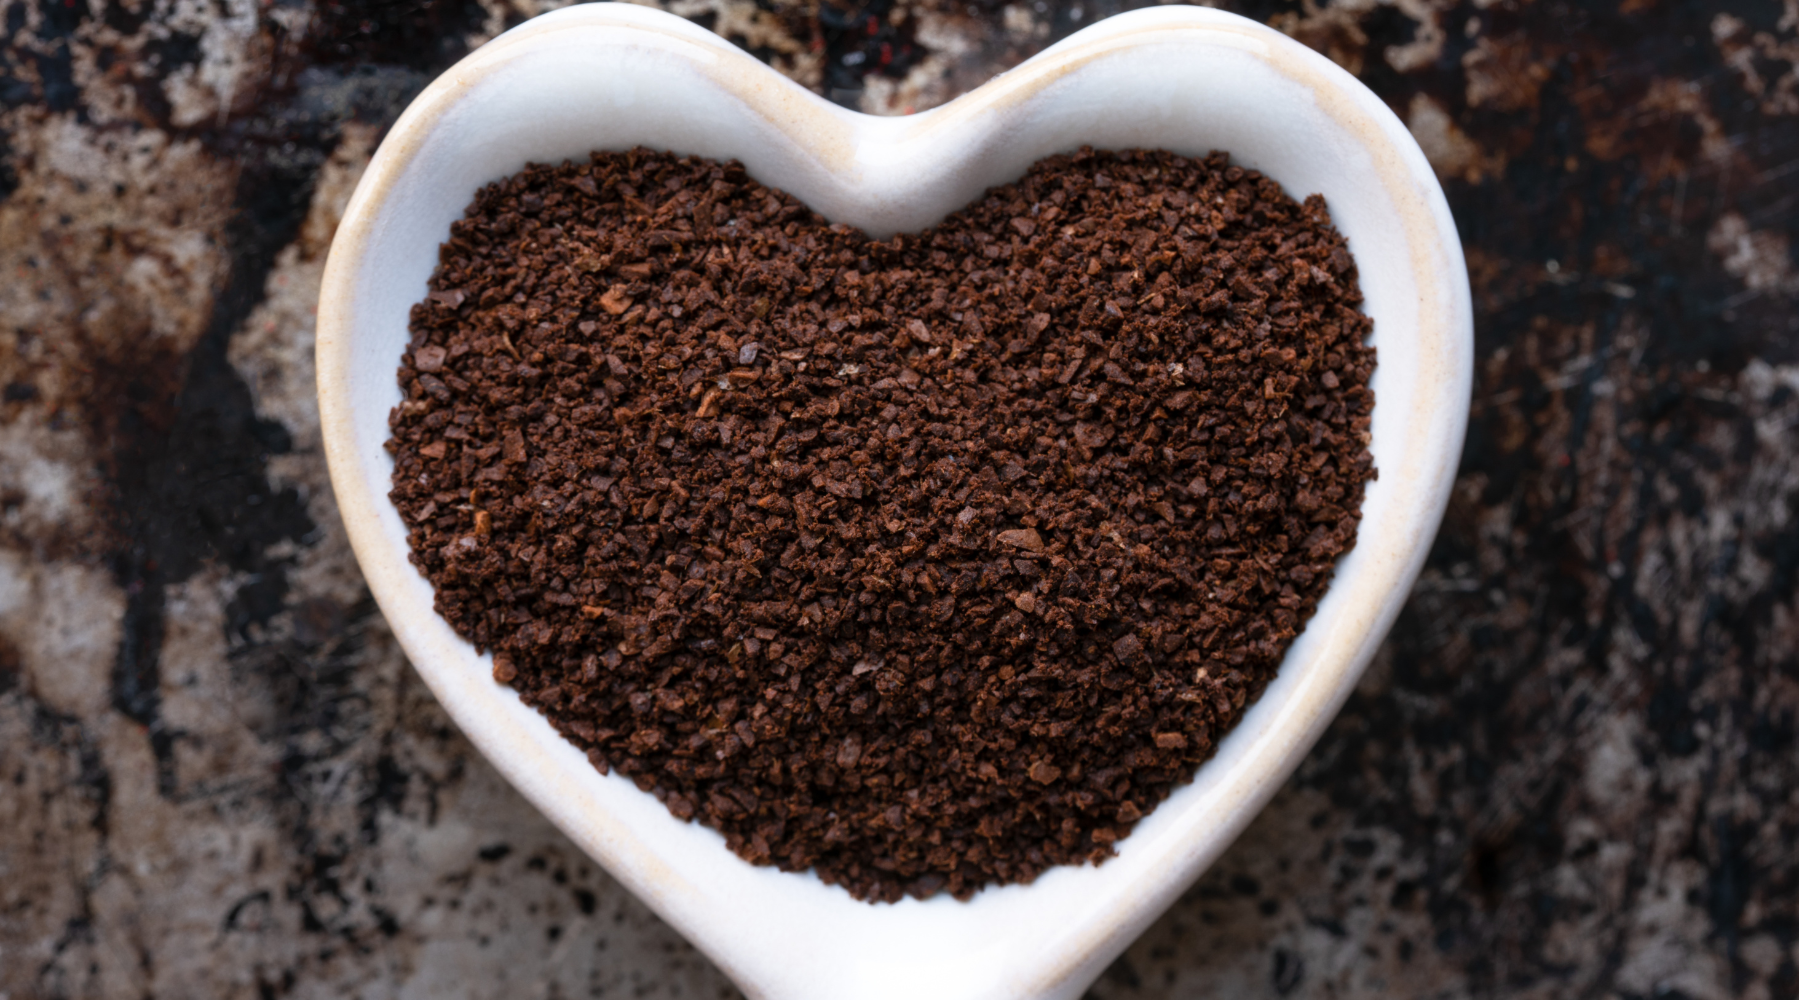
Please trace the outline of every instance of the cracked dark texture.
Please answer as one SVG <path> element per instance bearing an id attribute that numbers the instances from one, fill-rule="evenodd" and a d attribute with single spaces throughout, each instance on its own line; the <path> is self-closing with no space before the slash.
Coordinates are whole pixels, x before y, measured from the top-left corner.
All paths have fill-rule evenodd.
<path id="1" fill-rule="evenodd" d="M 1443 179 L 1470 260 L 1478 359 L 1469 439 L 1445 525 L 1410 603 L 1344 712 L 1248 834 L 1093 987 L 1092 996 L 1794 997 L 1796 918 L 1796 10 L 1792 3 L 1309 2 L 1225 4 L 1319 49 L 1358 75 L 1406 121 Z M 472 46 L 550 5 L 528 0 L 349 3 L 152 0 L 0 0 L 0 537 L 0 919 L 0 993 L 14 997 L 403 995 L 732 996 L 731 985 L 527 807 L 466 744 L 409 671 L 356 574 L 325 479 L 311 386 L 312 312 L 324 247 L 379 134 L 424 82 Z M 663 0 L 836 101 L 887 114 L 935 106 L 1124 4 Z"/>

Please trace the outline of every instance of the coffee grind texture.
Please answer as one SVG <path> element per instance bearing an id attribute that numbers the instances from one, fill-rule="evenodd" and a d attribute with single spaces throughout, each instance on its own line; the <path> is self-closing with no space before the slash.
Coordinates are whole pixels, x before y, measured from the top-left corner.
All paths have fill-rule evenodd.
<path id="1" fill-rule="evenodd" d="M 1213 156 L 1087 151 L 1050 158 L 925 233 L 873 241 L 748 178 L 740 165 L 638 150 L 528 170 L 482 189 L 444 246 L 399 373 L 405 400 L 392 412 L 393 493 L 440 614 L 602 771 L 616 767 L 678 816 L 715 827 L 744 859 L 817 874 L 861 899 L 887 901 L 1031 880 L 1050 865 L 1095 862 L 1202 763 L 1267 683 L 1355 536 L 1365 481 L 1373 354 L 1352 261 L 1319 196 L 1297 204 L 1272 181 Z"/>

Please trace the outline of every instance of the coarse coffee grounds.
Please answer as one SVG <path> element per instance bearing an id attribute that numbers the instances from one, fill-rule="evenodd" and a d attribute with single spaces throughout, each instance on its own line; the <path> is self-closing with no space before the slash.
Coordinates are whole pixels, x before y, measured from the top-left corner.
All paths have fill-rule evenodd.
<path id="1" fill-rule="evenodd" d="M 741 166 L 638 150 L 528 170 L 482 189 L 444 246 L 399 373 L 406 398 L 391 414 L 395 500 L 443 617 L 494 660 L 494 671 L 602 769 L 618 768 L 680 817 L 710 824 L 748 861 L 816 873 L 867 901 L 1031 880 L 1049 865 L 1103 860 L 1132 826 L 1196 769 L 1264 687 L 1355 537 L 1366 479 L 1372 352 L 1353 263 L 1319 196 L 1298 204 L 1257 172 L 1156 151 L 1055 155 L 927 232 L 874 242 L 749 179 Z"/>

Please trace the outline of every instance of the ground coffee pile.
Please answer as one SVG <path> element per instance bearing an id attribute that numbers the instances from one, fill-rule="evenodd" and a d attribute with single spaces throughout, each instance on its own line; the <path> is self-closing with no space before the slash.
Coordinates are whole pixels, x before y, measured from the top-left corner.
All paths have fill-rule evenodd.
<path id="1" fill-rule="evenodd" d="M 1102 860 L 1141 817 L 1192 774 L 1265 685 L 1354 538 L 1365 480 L 1372 363 L 1354 265 L 1318 196 L 1298 205 L 1273 182 L 1215 156 L 1086 152 L 1049 158 L 927 233 L 874 242 L 749 179 L 739 165 L 637 151 L 526 171 L 482 190 L 444 247 L 399 374 L 406 398 L 391 416 L 395 500 L 443 616 L 602 770 L 617 767 L 679 816 L 716 827 L 745 859 L 818 874 L 866 900 L 1031 880 L 1049 865 Z"/>

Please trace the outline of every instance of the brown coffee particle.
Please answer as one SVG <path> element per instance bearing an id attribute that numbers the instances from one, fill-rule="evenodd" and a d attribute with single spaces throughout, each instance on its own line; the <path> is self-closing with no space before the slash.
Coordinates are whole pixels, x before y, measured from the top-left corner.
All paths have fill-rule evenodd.
<path id="1" fill-rule="evenodd" d="M 1217 153 L 1200 161 L 1152 151 L 1054 156 L 925 233 L 873 243 L 724 164 L 639 150 L 528 170 L 483 189 L 445 244 L 399 374 L 406 398 L 393 412 L 394 500 L 409 526 L 414 562 L 436 587 L 438 611 L 603 772 L 615 767 L 682 817 L 715 826 L 745 859 L 817 874 L 871 901 L 1031 880 L 1050 865 L 1096 861 L 1203 762 L 1266 684 L 1354 539 L 1365 480 L 1373 359 L 1352 260 L 1317 195 L 1301 203 Z"/>

